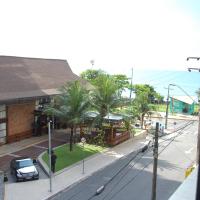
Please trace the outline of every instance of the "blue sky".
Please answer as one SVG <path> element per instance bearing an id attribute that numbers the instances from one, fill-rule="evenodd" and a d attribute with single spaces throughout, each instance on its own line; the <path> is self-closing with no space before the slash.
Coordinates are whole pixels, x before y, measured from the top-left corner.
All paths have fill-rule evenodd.
<path id="1" fill-rule="evenodd" d="M 199 24 L 200 11 L 199 13 L 200 9 L 200 1 L 198 0 L 177 0 L 175 1 L 174 1 L 177 7 L 180 7 L 178 8 L 185 10 L 183 11 L 187 13 L 192 16 L 193 16 L 194 20 L 197 20 Z"/>
<path id="2" fill-rule="evenodd" d="M 9 55 L 33 57 L 67 59 L 73 71 L 78 74 L 83 71 L 91 67 L 90 61 L 95 60 L 94 66 L 95 70 L 100 68 L 110 73 L 123 73 L 130 74 L 131 68 L 138 69 L 180 70 L 185 71 L 188 66 L 200 67 L 197 62 L 186 62 L 186 56 L 200 56 L 200 18 L 199 14 L 200 6 L 198 1 L 190 0 L 106 0 L 25 0 L 17 1 L 8 0 L 4 1 L 0 1 L 0 20 L 1 24 L 0 41 L 0 55 Z"/>
<path id="3" fill-rule="evenodd" d="M 175 71 L 159 70 L 153 71 L 155 70 L 134 70 L 133 77 L 133 84 L 148 84 L 154 86 L 154 89 L 162 95 L 166 97 L 167 95 L 167 89 L 169 84 L 173 84 L 177 86 L 172 87 L 171 85 L 170 95 L 175 96 L 187 96 L 188 93 L 192 97 L 196 96 L 196 92 L 200 86 L 200 73 L 194 71 L 192 72 L 188 72 L 187 70 L 183 71 Z"/>

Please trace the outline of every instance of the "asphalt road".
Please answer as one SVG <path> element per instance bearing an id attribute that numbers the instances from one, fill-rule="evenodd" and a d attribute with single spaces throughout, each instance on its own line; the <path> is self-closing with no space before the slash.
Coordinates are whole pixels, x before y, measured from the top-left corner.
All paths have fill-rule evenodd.
<path id="1" fill-rule="evenodd" d="M 110 199 L 119 200 L 149 200 L 151 196 L 153 160 L 151 146 L 146 152 L 137 154 L 137 152 L 134 152 L 110 165 L 102 170 L 97 172 L 83 181 L 63 191 L 50 199 L 55 200 L 90 200 L 88 199 L 96 200 L 112 200 Z M 195 121 L 192 125 L 188 125 L 187 127 L 172 134 L 163 137 L 159 139 L 159 153 L 157 184 L 157 200 L 167 200 L 171 195 L 183 181 L 186 168 L 195 160 L 196 154 L 197 124 Z M 102 193 L 98 195 L 95 195 L 97 189 L 103 185 L 106 185 Z M 182 127 L 187 121 L 179 121 L 174 129 Z M 174 126 L 172 119 L 167 126 Z M 132 158 L 133 160 L 127 165 L 127 164 Z M 124 169 L 118 173 L 121 168 Z M 127 166 L 123 168 L 126 164 Z"/>

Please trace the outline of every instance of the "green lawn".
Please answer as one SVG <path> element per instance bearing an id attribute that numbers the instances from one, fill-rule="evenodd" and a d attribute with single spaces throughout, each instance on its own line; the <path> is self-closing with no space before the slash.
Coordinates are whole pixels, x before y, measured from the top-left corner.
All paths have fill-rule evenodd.
<path id="1" fill-rule="evenodd" d="M 69 150 L 69 144 L 58 147 L 54 151 L 57 156 L 56 167 L 56 172 L 69 166 L 79 161 L 96 153 L 102 152 L 105 148 L 99 146 L 87 144 L 84 145 L 84 152 L 83 149 L 82 144 L 77 144 L 73 145 L 73 150 L 71 153 Z M 42 158 L 46 163 L 48 166 L 48 155 L 49 154 L 45 153 Z"/>
<path id="2" fill-rule="evenodd" d="M 142 129 L 140 128 L 136 128 L 134 129 L 135 131 L 134 137 L 135 136 L 139 135 L 142 131 Z"/>

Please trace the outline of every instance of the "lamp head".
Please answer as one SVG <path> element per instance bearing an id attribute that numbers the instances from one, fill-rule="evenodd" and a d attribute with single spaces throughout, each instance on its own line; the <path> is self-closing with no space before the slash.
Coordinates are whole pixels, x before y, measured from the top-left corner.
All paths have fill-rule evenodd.
<path id="1" fill-rule="evenodd" d="M 171 86 L 177 86 L 174 84 L 168 84 Z"/>

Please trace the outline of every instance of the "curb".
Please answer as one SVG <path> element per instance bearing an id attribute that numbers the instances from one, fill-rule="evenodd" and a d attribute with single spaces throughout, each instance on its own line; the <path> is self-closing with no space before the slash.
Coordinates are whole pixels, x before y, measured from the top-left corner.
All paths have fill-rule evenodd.
<path id="1" fill-rule="evenodd" d="M 44 200 L 50 200 L 52 199 L 59 194 L 64 192 L 75 186 L 86 179 L 92 176 L 96 173 L 97 173 L 102 170 L 103 170 L 111 164 L 115 164 L 113 163 L 120 161 L 118 160 L 125 159 L 123 158 L 127 155 L 124 156 L 119 158 L 114 161 L 108 165 L 105 166 L 90 174 L 89 174 L 86 176 L 82 178 L 78 181 L 61 190 L 47 198 Z M 146 145 L 148 149 L 148 146 L 150 142 L 149 140 L 147 145 L 146 143 L 143 147 L 140 147 L 140 148 L 129 153 L 128 155 L 132 153 L 138 154 L 136 153 L 144 153 L 144 151 L 143 151 L 145 147 L 145 151 L 146 149 Z"/>
<path id="2" fill-rule="evenodd" d="M 43 161 L 42 156 L 47 152 L 45 151 L 39 155 L 38 158 L 38 162 L 40 166 L 47 176 L 49 177 L 49 168 L 47 164 Z M 119 146 L 123 144 L 127 143 L 133 140 L 133 139 L 137 140 L 145 138 L 145 137 L 147 133 L 147 131 L 146 130 L 142 130 L 142 133 L 119 144 L 116 146 Z M 58 175 L 66 171 L 67 171 L 72 168 L 81 164 L 82 164 L 82 160 L 79 161 L 63 169 L 58 171 L 55 174 L 54 172 L 54 176 Z M 114 147 L 109 147 L 107 148 L 101 152 L 95 154 L 85 158 L 84 160 L 85 162 L 97 156 L 102 153 L 105 153 L 111 150 Z M 57 147 L 53 148 L 55 149 L 60 147 L 61 146 L 65 145 L 67 144 L 62 144 L 64 145 L 61 145 Z"/>

